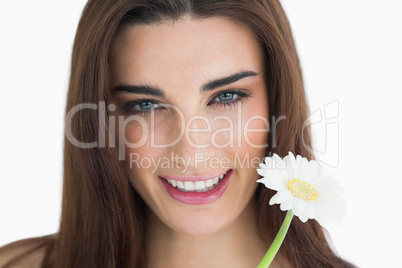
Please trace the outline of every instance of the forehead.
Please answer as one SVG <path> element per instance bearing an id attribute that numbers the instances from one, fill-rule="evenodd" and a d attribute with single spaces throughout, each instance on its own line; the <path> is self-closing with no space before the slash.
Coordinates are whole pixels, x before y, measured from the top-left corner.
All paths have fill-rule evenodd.
<path id="1" fill-rule="evenodd" d="M 120 83 L 138 82 L 143 83 L 155 83 L 175 77 L 179 77 L 186 81 L 191 81 L 194 87 L 205 80 L 244 70 L 262 69 L 263 61 L 263 54 L 261 46 L 250 30 L 244 26 L 224 18 L 217 18 L 197 19 L 185 18 L 176 22 L 169 21 L 147 25 L 126 26 L 117 33 L 112 44 L 109 62 L 113 81 Z"/>

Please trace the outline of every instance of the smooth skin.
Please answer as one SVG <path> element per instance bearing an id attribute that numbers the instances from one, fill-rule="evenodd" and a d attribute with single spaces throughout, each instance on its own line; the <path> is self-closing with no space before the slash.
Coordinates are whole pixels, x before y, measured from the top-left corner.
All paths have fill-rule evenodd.
<path id="1" fill-rule="evenodd" d="M 148 25 L 128 26 L 120 30 L 114 39 L 109 60 L 111 76 L 111 90 L 121 85 L 157 87 L 165 96 L 157 96 L 143 92 L 112 91 L 108 102 L 117 106 L 111 115 L 136 119 L 122 125 L 117 123 L 118 135 L 127 141 L 124 154 L 130 182 L 147 204 L 147 214 L 146 253 L 149 267 L 256 267 L 269 246 L 260 240 L 257 230 L 255 209 L 256 201 L 254 195 L 259 177 L 256 172 L 257 162 L 265 157 L 267 138 L 268 107 L 263 49 L 247 27 L 223 18 L 194 19 L 189 16 L 175 22 L 169 21 Z M 162 186 L 158 175 L 199 176 L 219 173 L 230 169 L 234 171 L 227 189 L 220 198 L 208 204 L 198 205 L 185 204 L 171 198 Z M 132 154 L 149 159 L 169 159 L 173 155 L 189 161 L 187 166 L 176 158 L 168 166 L 142 165 L 139 169 L 131 160 Z M 202 87 L 212 81 L 244 72 L 254 73 L 231 83 L 218 86 L 212 90 L 202 91 Z M 182 129 L 196 129 L 179 139 Z M 201 163 L 196 161 L 197 154 L 207 158 Z M 217 164 L 212 163 L 212 159 L 226 159 Z M 170 144 L 159 149 L 154 145 Z M 247 161 L 240 167 L 239 159 Z M 277 262 L 271 267 L 282 267 Z M 181 124 L 183 117 L 186 124 Z M 245 135 L 244 129 L 250 130 Z M 136 143 L 142 146 L 131 146 Z"/>

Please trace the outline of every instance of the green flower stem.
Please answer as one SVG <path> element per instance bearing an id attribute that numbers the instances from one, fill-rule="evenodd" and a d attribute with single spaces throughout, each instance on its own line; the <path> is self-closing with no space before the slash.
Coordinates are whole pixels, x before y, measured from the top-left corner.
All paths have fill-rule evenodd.
<path id="1" fill-rule="evenodd" d="M 286 215 L 281 227 L 273 242 L 261 261 L 257 267 L 258 268 L 266 268 L 270 265 L 277 253 L 286 235 L 294 215 L 291 210 L 289 210 Z"/>

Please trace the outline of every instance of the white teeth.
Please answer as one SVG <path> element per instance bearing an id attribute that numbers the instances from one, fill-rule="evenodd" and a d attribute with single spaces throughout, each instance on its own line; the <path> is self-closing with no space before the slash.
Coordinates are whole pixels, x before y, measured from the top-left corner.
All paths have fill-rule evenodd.
<path id="1" fill-rule="evenodd" d="M 194 183 L 190 181 L 185 181 L 184 184 L 184 189 L 187 191 L 194 191 L 195 187 Z"/>
<path id="2" fill-rule="evenodd" d="M 222 175 L 205 181 L 194 181 L 196 182 L 188 181 L 183 181 L 168 179 L 165 180 L 174 187 L 182 191 L 187 191 L 191 192 L 192 191 L 203 192 L 208 191 L 216 187 L 220 182 L 226 174 L 226 173 Z"/>
<path id="3" fill-rule="evenodd" d="M 201 190 L 205 189 L 206 184 L 205 183 L 204 181 L 196 181 L 195 184 L 195 190 Z"/>
<path id="4" fill-rule="evenodd" d="M 184 189 L 184 183 L 181 181 L 177 181 L 177 184 L 178 188 Z"/>

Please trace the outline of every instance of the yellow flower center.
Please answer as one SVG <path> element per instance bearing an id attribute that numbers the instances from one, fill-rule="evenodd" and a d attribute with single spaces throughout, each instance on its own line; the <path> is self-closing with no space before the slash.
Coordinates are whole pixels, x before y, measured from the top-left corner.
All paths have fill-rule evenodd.
<path id="1" fill-rule="evenodd" d="M 316 201 L 319 195 L 317 192 L 310 184 L 298 179 L 291 179 L 293 180 L 288 180 L 286 187 L 291 192 L 293 196 L 304 200 L 307 201 Z"/>

